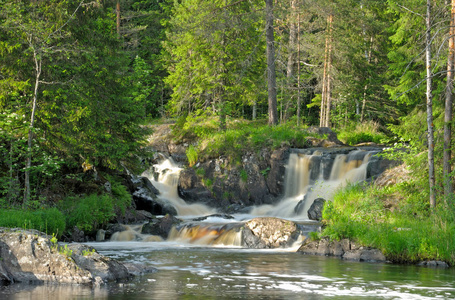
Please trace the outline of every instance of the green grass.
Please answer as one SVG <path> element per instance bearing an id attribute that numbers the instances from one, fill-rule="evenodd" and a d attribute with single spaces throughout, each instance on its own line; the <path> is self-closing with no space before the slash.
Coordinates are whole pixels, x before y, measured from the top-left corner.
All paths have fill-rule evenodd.
<path id="1" fill-rule="evenodd" d="M 378 248 L 386 255 L 389 260 L 396 262 L 416 262 L 424 260 L 443 260 L 454 266 L 455 262 L 455 207 L 447 207 L 441 204 L 439 209 L 431 213 L 426 203 L 427 199 L 416 186 L 408 183 L 401 185 L 397 185 L 391 188 L 378 188 L 373 186 L 351 185 L 340 191 L 335 196 L 333 202 L 328 202 L 324 208 L 323 217 L 326 227 L 322 234 L 333 239 L 349 238 L 363 245 Z M 391 210 L 389 202 L 394 202 Z"/>
<path id="2" fill-rule="evenodd" d="M 219 126 L 218 117 L 212 116 L 206 113 L 197 116 L 193 115 L 180 118 L 173 127 L 174 140 L 197 142 L 198 147 L 190 146 L 186 153 L 190 164 L 194 163 L 198 158 L 203 159 L 207 159 L 216 158 L 220 156 L 226 156 L 234 161 L 240 161 L 242 154 L 248 151 L 257 152 L 264 148 L 268 148 L 272 150 L 276 149 L 282 146 L 287 146 L 299 148 L 307 147 L 307 142 L 306 137 L 311 136 L 302 126 L 298 127 L 294 124 L 290 123 L 282 125 L 272 126 L 268 126 L 264 120 L 255 121 L 251 121 L 240 119 L 227 119 L 227 129 L 224 131 L 219 130 Z"/>
<path id="3" fill-rule="evenodd" d="M 65 217 L 58 209 L 54 208 L 47 208 L 49 209 L 33 210 L 5 209 L 0 210 L 0 227 L 31 229 L 36 229 L 50 235 L 53 234 L 57 236 L 61 236 L 65 229 Z"/>
<path id="4" fill-rule="evenodd" d="M 339 140 L 349 145 L 355 145 L 361 143 L 372 142 L 378 144 L 384 143 L 387 139 L 387 136 L 379 130 L 379 124 L 372 121 L 368 121 L 366 122 L 353 124 L 342 129 L 338 131 L 337 135 Z"/>

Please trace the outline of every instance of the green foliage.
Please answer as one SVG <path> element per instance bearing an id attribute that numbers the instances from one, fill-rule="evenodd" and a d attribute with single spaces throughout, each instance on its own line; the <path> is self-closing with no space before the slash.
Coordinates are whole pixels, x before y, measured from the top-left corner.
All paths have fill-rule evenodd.
<path id="1" fill-rule="evenodd" d="M 450 237 L 455 234 L 455 226 L 453 222 L 455 218 L 455 207 L 442 205 L 434 212 L 430 214 L 426 198 L 421 196 L 421 191 L 411 183 L 401 184 L 386 188 L 378 188 L 373 186 L 351 185 L 337 193 L 333 202 L 326 203 L 323 212 L 323 220 L 327 226 L 322 234 L 334 239 L 349 238 L 363 245 L 377 248 L 384 252 L 388 259 L 397 262 L 414 262 L 433 259 L 446 261 L 451 264 L 455 264 L 455 242 Z"/>
<path id="2" fill-rule="evenodd" d="M 72 228 L 75 226 L 84 231 L 89 232 L 93 231 L 100 227 L 105 225 L 115 217 L 117 212 L 124 213 L 127 207 L 131 205 L 131 196 L 126 194 L 125 188 L 121 188 L 117 185 L 113 183 L 113 196 L 108 194 L 99 195 L 95 194 L 79 198 L 75 197 L 70 197 L 66 199 L 60 204 L 62 210 L 66 213 L 67 219 L 67 224 L 68 228 Z"/>
<path id="3" fill-rule="evenodd" d="M 349 145 L 355 145 L 360 143 L 371 142 L 378 144 L 380 144 L 387 140 L 387 136 L 379 130 L 379 124 L 375 122 L 371 121 L 361 123 L 353 124 L 340 130 L 337 135 L 340 140 L 345 143 Z"/>
<path id="4" fill-rule="evenodd" d="M 240 161 L 240 156 L 247 151 L 258 151 L 264 148 L 276 149 L 284 145 L 293 147 L 302 148 L 307 146 L 306 137 L 311 135 L 305 131 L 303 127 L 297 127 L 290 123 L 271 127 L 264 122 L 241 120 L 227 120 L 227 129 L 224 131 L 219 131 L 217 122 L 215 117 L 209 117 L 208 113 L 204 113 L 200 116 L 188 115 L 183 122 L 181 118 L 173 127 L 173 135 L 178 139 L 186 139 L 191 138 L 199 144 L 198 149 L 189 147 L 187 151 L 187 156 L 189 160 L 188 154 L 190 154 L 193 162 L 199 158 L 207 158 L 218 157 L 222 155 L 227 156 L 235 161 Z"/>
<path id="5" fill-rule="evenodd" d="M 192 145 L 191 145 L 187 148 L 186 153 L 186 154 L 189 164 L 190 167 L 196 164 L 196 163 L 198 159 L 198 153 L 196 147 L 195 147 Z"/>
<path id="6" fill-rule="evenodd" d="M 65 229 L 65 217 L 60 211 L 55 208 L 48 208 L 50 209 L 37 210 L 33 211 L 29 210 L 3 209 L 0 209 L 0 227 L 5 227 L 14 228 L 18 227 L 26 229 L 36 229 L 48 234 L 52 234 L 58 237 L 62 235 Z"/>

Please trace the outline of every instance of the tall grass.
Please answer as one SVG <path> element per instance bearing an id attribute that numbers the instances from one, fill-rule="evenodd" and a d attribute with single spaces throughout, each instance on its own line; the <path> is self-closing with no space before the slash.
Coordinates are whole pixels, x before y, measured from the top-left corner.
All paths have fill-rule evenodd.
<path id="1" fill-rule="evenodd" d="M 55 208 L 47 208 L 49 209 L 33 210 L 5 209 L 0 210 L 0 227 L 2 227 L 32 229 L 36 229 L 50 235 L 53 234 L 57 236 L 61 236 L 65 229 L 65 217 L 60 211 Z"/>
<path id="2" fill-rule="evenodd" d="M 349 186 L 337 193 L 332 202 L 327 203 L 324 209 L 323 218 L 327 226 L 322 233 L 334 239 L 348 238 L 352 239 L 363 245 L 377 248 L 383 251 L 389 260 L 396 262 L 415 262 L 423 260 L 442 260 L 455 265 L 455 225 L 454 221 L 455 209 L 441 205 L 440 209 L 431 213 L 425 203 L 417 204 L 413 202 L 424 202 L 426 198 L 416 195 L 418 191 L 411 188 L 407 185 L 398 185 L 391 188 L 380 188 L 372 186 L 363 186 L 358 184 Z M 390 201 L 395 201 L 394 209 L 390 209 Z"/>
<path id="3" fill-rule="evenodd" d="M 338 131 L 338 138 L 343 142 L 347 144 L 352 145 L 368 142 L 373 142 L 379 144 L 384 142 L 388 138 L 385 134 L 380 131 L 380 127 L 378 123 L 373 121 L 364 121 L 366 122 L 352 124 Z"/>

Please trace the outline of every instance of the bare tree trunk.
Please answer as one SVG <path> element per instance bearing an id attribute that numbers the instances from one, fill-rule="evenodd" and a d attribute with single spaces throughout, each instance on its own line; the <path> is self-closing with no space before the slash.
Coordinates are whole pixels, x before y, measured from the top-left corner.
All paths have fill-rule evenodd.
<path id="1" fill-rule="evenodd" d="M 289 48 L 289 53 L 286 74 L 288 83 L 289 91 L 289 97 L 287 101 L 286 100 L 285 111 L 286 113 L 284 114 L 283 119 L 287 120 L 288 116 L 287 114 L 289 107 L 291 103 L 292 93 L 294 85 L 293 76 L 294 78 L 294 70 L 296 62 L 296 49 L 297 37 L 296 10 L 297 12 L 296 4 L 297 0 L 291 0 L 291 10 L 290 19 Z M 298 112 L 299 114 L 299 108 L 297 108 Z"/>
<path id="2" fill-rule="evenodd" d="M 298 59 L 297 78 L 298 76 L 297 85 L 298 92 L 297 97 L 297 126 L 300 126 L 301 111 L 300 82 L 300 70 L 301 72 L 300 65 L 300 10 L 298 13 L 298 40 L 297 38 L 298 46 L 298 50 L 297 48 L 298 54 Z"/>
<path id="3" fill-rule="evenodd" d="M 453 192 L 451 173 L 451 140 L 452 130 L 451 125 L 453 114 L 452 108 L 453 98 L 453 85 L 454 75 L 455 53 L 455 0 L 452 0 L 450 25 L 449 34 L 449 40 L 448 63 L 447 67 L 448 71 L 447 74 L 445 107 L 444 124 L 444 141 L 443 164 L 444 188 L 444 194 L 446 200 Z"/>
<path id="4" fill-rule="evenodd" d="M 34 50 L 33 54 L 35 65 L 35 84 L 33 97 L 32 104 L 32 109 L 31 114 L 28 134 L 27 153 L 25 171 L 24 194 L 24 198 L 23 203 L 24 207 L 30 199 L 31 192 L 30 181 L 30 173 L 32 154 L 33 131 L 34 129 L 35 113 L 36 111 L 40 80 L 41 72 L 41 63 L 42 63 L 40 59 L 37 55 L 36 50 Z"/>
<path id="5" fill-rule="evenodd" d="M 332 56 L 332 46 L 333 42 L 332 31 L 333 15 L 329 15 L 329 20 L 328 24 L 329 28 L 329 36 L 328 53 L 327 74 L 326 100 L 326 104 L 325 115 L 326 113 L 324 127 L 330 127 L 330 122 L 331 100 L 331 78 Z"/>
<path id="6" fill-rule="evenodd" d="M 273 0 L 265 0 L 266 4 L 266 24 L 267 60 L 268 87 L 268 105 L 269 125 L 274 125 L 278 124 L 277 101 L 276 76 L 275 63 L 274 36 L 274 32 L 273 23 L 274 19 L 273 12 Z"/>
<path id="7" fill-rule="evenodd" d="M 327 87 L 327 83 L 328 63 L 328 51 L 329 45 L 328 47 L 329 41 L 329 36 L 328 33 L 326 37 L 325 52 L 324 60 L 323 79 L 321 97 L 320 121 L 320 127 L 324 127 L 325 125 L 325 118 L 326 114 L 325 109 L 326 109 Z"/>
<path id="8" fill-rule="evenodd" d="M 430 199 L 430 205 L 433 209 L 436 205 L 435 186 L 434 154 L 434 126 L 433 121 L 432 98 L 432 88 L 431 55 L 431 48 L 430 50 L 431 42 L 431 0 L 427 0 L 426 28 L 426 51 L 426 67 L 427 81 L 426 79 L 427 87 L 426 92 L 427 116 L 428 138 L 428 155 L 429 177 Z"/>

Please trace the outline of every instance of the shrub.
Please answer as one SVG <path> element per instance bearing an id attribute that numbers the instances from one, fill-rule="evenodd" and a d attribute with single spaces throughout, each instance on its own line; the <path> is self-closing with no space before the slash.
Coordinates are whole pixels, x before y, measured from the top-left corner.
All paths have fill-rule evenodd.
<path id="1" fill-rule="evenodd" d="M 107 224 L 115 215 L 114 198 L 109 195 L 99 195 L 94 194 L 80 198 L 68 198 L 65 202 L 74 202 L 67 205 L 67 209 L 69 209 L 67 217 L 67 224 L 70 229 L 76 226 L 80 229 L 89 232 L 94 230 L 100 226 Z"/>

